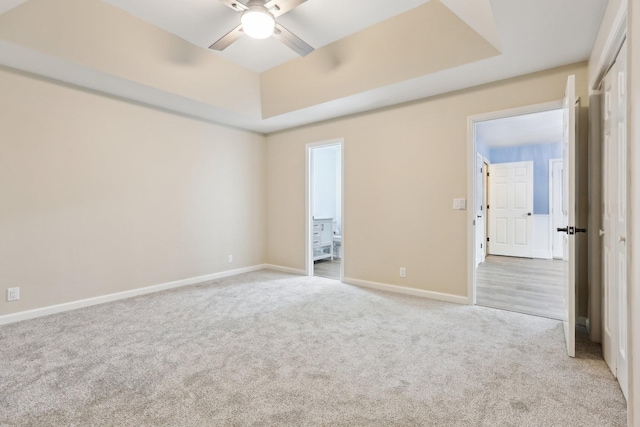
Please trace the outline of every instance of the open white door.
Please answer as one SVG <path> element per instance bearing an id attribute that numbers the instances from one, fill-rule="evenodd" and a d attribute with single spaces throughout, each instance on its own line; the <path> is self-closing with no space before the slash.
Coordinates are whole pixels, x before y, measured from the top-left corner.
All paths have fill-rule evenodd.
<path id="1" fill-rule="evenodd" d="M 558 228 L 557 232 L 567 233 L 566 245 L 564 249 L 565 275 L 565 318 L 563 322 L 568 356 L 575 357 L 575 235 L 576 229 L 575 224 L 576 218 L 575 205 L 576 207 L 575 180 L 576 170 L 575 157 L 576 117 L 575 75 L 569 75 L 567 82 L 563 106 L 564 113 L 563 124 L 563 144 L 564 176 L 563 197 L 564 209 L 568 222 L 566 227 Z"/>

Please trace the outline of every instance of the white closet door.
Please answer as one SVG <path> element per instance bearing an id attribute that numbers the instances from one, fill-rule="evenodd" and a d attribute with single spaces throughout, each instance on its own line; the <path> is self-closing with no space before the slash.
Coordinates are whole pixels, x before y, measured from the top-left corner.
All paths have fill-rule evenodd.
<path id="1" fill-rule="evenodd" d="M 603 85 L 603 230 L 603 305 L 604 309 L 603 324 L 603 357 L 617 379 L 625 396 L 628 390 L 627 329 L 627 296 L 626 292 L 627 272 L 627 251 L 626 244 L 627 222 L 626 218 L 627 206 L 626 200 L 627 192 L 626 186 L 627 164 L 627 103 L 626 42 L 620 52 L 613 67 L 605 77 Z"/>
<path id="2" fill-rule="evenodd" d="M 615 144 L 616 148 L 616 198 L 615 221 L 616 235 L 614 239 L 615 244 L 618 297 L 617 309 L 618 313 L 617 320 L 618 326 L 617 355 L 617 377 L 623 393 L 627 398 L 628 382 L 627 337 L 627 249 L 626 245 L 627 227 L 626 215 L 627 211 L 627 190 L 626 186 L 627 178 L 627 111 L 626 81 L 627 77 L 626 68 L 627 63 L 626 56 L 626 42 L 617 57 L 615 77 L 617 85 L 615 93 L 615 109 L 616 113 L 613 120 L 617 129 Z"/>

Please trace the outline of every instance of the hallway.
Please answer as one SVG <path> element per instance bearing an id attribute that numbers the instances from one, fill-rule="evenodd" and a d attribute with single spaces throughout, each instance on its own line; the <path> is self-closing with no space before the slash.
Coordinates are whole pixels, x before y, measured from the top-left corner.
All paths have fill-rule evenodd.
<path id="1" fill-rule="evenodd" d="M 550 260 L 495 256 L 488 256 L 485 261 L 478 266 L 476 277 L 476 304 L 483 306 L 512 311 L 560 320 L 564 318 L 564 274 L 565 262 L 558 260 Z"/>

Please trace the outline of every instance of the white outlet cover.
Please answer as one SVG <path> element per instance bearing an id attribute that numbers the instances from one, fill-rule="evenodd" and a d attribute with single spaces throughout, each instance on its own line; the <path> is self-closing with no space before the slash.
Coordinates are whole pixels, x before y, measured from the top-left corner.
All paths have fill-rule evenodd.
<path id="1" fill-rule="evenodd" d="M 8 288 L 7 291 L 7 301 L 16 301 L 20 299 L 20 290 L 19 286 L 14 288 Z"/>

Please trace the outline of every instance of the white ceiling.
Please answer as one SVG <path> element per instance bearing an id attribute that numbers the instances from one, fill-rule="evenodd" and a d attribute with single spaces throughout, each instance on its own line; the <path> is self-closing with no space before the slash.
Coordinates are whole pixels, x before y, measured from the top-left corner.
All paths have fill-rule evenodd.
<path id="1" fill-rule="evenodd" d="M 0 40 L 0 64 L 140 102 L 219 123 L 264 133 L 271 132 L 423 98 L 581 61 L 588 60 L 607 0 L 470 0 L 439 0 L 467 24 L 500 50 L 500 55 L 351 95 L 267 119 L 220 109 L 193 99 L 129 80 L 68 60 Z M 279 22 L 317 49 L 425 3 L 430 0 L 310 0 L 280 18 Z M 215 0 L 102 0 L 201 47 L 205 47 L 237 25 L 239 18 L 237 13 Z M 293 52 L 273 39 L 258 41 L 244 37 L 223 52 L 207 51 L 210 55 L 219 55 L 250 70 L 263 71 L 298 57 Z M 0 14 L 22 4 L 26 0 L 0 0 Z"/>
<path id="2" fill-rule="evenodd" d="M 558 143 L 562 141 L 563 135 L 563 109 L 559 109 L 480 122 L 476 124 L 476 139 L 488 148 L 551 143 Z"/>

